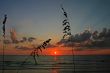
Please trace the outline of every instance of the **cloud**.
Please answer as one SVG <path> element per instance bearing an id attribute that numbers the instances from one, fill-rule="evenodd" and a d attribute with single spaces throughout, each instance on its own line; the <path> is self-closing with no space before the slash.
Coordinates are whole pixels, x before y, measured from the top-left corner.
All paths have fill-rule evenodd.
<path id="1" fill-rule="evenodd" d="M 83 33 L 79 34 L 72 35 L 70 36 L 66 39 L 61 39 L 58 43 L 57 41 L 57 45 L 60 45 L 64 47 L 73 47 L 78 46 L 76 47 L 81 46 L 82 46 L 82 42 L 84 42 L 90 40 L 91 36 L 92 36 L 91 32 L 90 32 L 87 30 L 86 29 Z M 83 45 L 85 45 L 84 43 Z"/>
<path id="2" fill-rule="evenodd" d="M 33 37 L 29 37 L 28 40 L 28 42 L 32 42 L 37 39 Z"/>
<path id="3" fill-rule="evenodd" d="M 27 38 L 26 37 L 22 37 L 22 40 L 19 41 L 19 43 L 23 43 L 27 41 Z"/>
<path id="4" fill-rule="evenodd" d="M 12 41 L 12 43 L 18 43 L 16 31 L 13 29 L 11 29 L 10 32 L 10 37 Z"/>
<path id="5" fill-rule="evenodd" d="M 4 40 L 3 43 L 6 44 L 11 44 L 11 41 L 9 40 Z"/>
<path id="6" fill-rule="evenodd" d="M 37 39 L 33 37 L 22 37 L 22 40 L 18 41 L 21 43 L 28 42 L 32 42 Z"/>
<path id="7" fill-rule="evenodd" d="M 82 33 L 80 34 L 76 34 L 71 36 L 67 39 L 61 39 L 58 43 L 57 41 L 57 45 L 60 45 L 64 47 L 110 47 L 109 43 L 110 45 L 110 29 L 104 28 L 103 29 L 101 32 L 98 32 L 96 29 L 92 34 L 90 31 L 86 30 Z"/>
<path id="8" fill-rule="evenodd" d="M 31 50 L 34 49 L 26 46 L 25 46 L 15 46 L 16 49 L 25 50 Z"/>
<path id="9" fill-rule="evenodd" d="M 52 44 L 49 44 L 45 47 L 48 48 L 53 48 L 58 47 Z"/>
<path id="10" fill-rule="evenodd" d="M 55 44 L 60 45 L 67 43 L 67 39 L 61 39 L 60 41 Z"/>

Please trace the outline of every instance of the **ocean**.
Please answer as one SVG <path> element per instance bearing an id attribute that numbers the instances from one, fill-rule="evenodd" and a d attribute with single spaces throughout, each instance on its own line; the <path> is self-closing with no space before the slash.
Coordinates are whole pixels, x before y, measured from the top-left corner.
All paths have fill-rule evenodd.
<path id="1" fill-rule="evenodd" d="M 32 56 L 24 55 L 7 55 L 5 56 L 4 73 L 84 73 L 82 72 L 87 73 L 110 73 L 110 56 L 108 55 L 84 55 L 66 56 L 68 55 L 64 56 L 42 56 L 36 57 L 37 61 L 37 64 L 35 64 L 34 58 Z M 3 69 L 2 64 L 3 66 L 2 60 L 2 56 L 0 56 L 0 73 L 2 73 L 2 67 Z"/>

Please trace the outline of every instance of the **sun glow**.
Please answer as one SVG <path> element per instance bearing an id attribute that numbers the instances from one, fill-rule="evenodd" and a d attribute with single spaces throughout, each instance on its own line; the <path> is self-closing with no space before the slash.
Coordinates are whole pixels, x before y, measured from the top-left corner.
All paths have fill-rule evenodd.
<path id="1" fill-rule="evenodd" d="M 56 55 L 57 53 L 55 50 L 54 54 Z"/>

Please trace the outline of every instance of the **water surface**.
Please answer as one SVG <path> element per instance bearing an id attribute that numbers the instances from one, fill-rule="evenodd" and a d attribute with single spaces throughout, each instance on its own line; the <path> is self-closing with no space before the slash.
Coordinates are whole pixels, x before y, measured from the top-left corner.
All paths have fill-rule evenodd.
<path id="1" fill-rule="evenodd" d="M 90 73 L 110 73 L 110 56 L 108 55 L 102 55 L 86 56 L 88 55 L 84 56 L 73 56 L 75 57 L 71 56 L 41 56 L 37 58 L 37 60 L 38 64 L 36 65 L 34 60 L 32 56 L 22 56 L 24 55 L 19 56 L 13 55 L 14 56 L 10 55 L 12 56 L 7 55 L 6 57 L 5 55 L 5 73 L 17 73 L 17 70 L 20 73 L 83 73 L 81 72 Z M 2 56 L 0 56 L 0 73 L 2 73 Z M 27 60 L 24 59 L 28 58 L 27 59 Z M 26 61 L 25 62 L 25 63 L 22 62 Z"/>

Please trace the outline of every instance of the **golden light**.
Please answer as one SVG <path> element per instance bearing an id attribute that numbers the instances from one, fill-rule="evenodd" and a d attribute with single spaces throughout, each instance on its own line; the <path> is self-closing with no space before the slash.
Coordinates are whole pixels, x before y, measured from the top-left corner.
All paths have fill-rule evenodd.
<path id="1" fill-rule="evenodd" d="M 57 53 L 55 50 L 54 54 L 56 55 Z"/>

